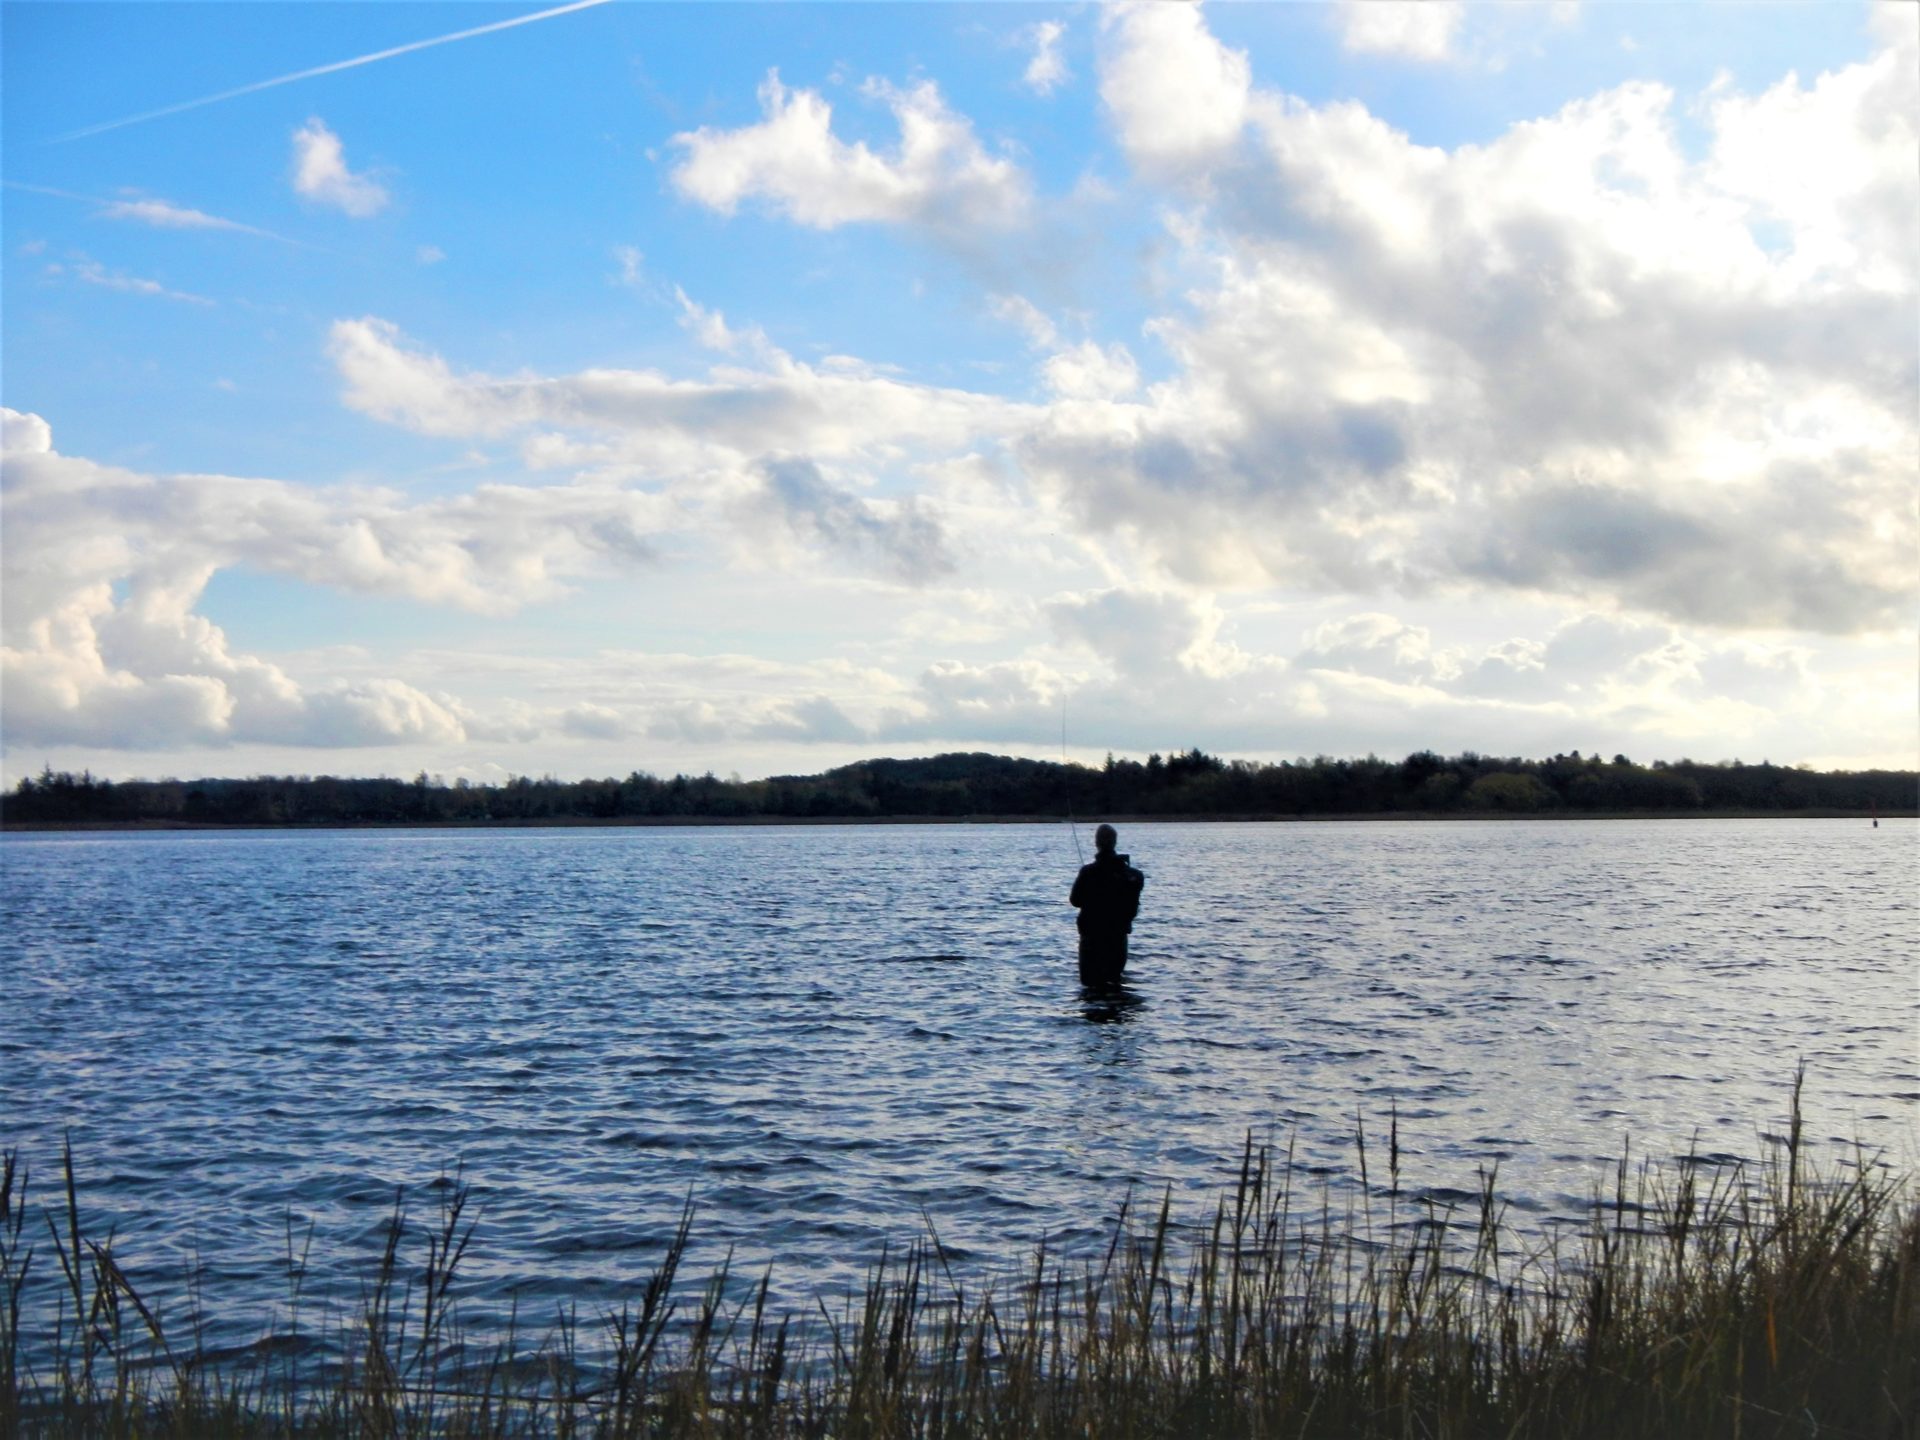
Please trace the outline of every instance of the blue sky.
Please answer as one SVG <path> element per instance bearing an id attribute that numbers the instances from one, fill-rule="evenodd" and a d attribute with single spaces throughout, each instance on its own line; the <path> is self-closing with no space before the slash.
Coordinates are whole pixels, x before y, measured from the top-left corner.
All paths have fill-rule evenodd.
<path id="1" fill-rule="evenodd" d="M 1375 3 L 1359 5 L 594 5 L 197 105 L 258 83 L 543 12 L 497 5 L 4 5 L 4 681 L 0 764 L 10 779 L 49 763 L 120 774 L 810 771 L 865 755 L 961 748 L 1057 754 L 1063 713 L 1076 754 L 1199 746 L 1239 756 L 1582 749 L 1839 765 L 1915 763 L 1914 563 L 1916 163 L 1915 6 Z"/>

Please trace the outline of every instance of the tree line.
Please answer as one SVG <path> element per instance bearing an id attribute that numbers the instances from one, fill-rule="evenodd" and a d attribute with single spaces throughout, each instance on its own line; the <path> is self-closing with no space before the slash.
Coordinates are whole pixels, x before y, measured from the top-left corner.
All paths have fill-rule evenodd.
<path id="1" fill-rule="evenodd" d="M 1272 763 L 1220 759 L 1196 748 L 1139 761 L 1109 757 L 1101 767 L 973 753 L 863 761 L 810 776 L 779 776 L 752 781 L 680 774 L 666 779 L 635 770 L 624 779 L 511 778 L 497 785 L 419 775 L 412 779 L 300 776 L 118 782 L 47 768 L 0 798 L 0 825 L 83 824 L 263 826 L 696 820 L 952 818 L 1046 818 L 1066 815 L 1301 816 L 1455 813 L 1488 815 L 1785 813 L 1802 812 L 1914 814 L 1920 807 L 1920 774 L 1910 771 L 1821 772 L 1766 763 L 1608 760 L 1575 751 L 1541 760 L 1416 752 L 1403 760 L 1318 758 Z"/>

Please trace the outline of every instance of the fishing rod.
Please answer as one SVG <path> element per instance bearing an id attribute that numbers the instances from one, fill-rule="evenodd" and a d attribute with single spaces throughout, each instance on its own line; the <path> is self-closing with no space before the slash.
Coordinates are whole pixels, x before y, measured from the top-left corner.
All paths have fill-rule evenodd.
<path id="1" fill-rule="evenodd" d="M 1063 775 L 1066 786 L 1066 804 L 1068 821 L 1076 852 L 1076 856 L 1082 866 L 1085 865 L 1084 854 L 1078 838 L 1077 827 L 1073 815 L 1071 795 L 1071 777 Z M 1066 705 L 1063 697 L 1061 708 L 1061 748 L 1063 772 L 1068 765 L 1066 738 Z"/>

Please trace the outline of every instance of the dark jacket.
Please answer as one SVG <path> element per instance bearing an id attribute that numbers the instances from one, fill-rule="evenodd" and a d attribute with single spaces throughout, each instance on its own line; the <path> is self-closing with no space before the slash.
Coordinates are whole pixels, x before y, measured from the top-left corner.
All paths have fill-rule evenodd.
<path id="1" fill-rule="evenodd" d="M 1129 857 L 1106 851 L 1079 871 L 1070 894 L 1070 903 L 1079 909 L 1077 924 L 1082 932 L 1128 934 L 1137 915 L 1145 875 L 1127 862 Z"/>

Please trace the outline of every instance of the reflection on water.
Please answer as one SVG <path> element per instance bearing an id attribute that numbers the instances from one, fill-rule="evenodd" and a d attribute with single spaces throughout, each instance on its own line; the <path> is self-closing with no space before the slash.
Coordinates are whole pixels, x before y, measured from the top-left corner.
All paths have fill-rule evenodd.
<path id="1" fill-rule="evenodd" d="M 1144 995 L 1121 982 L 1101 985 L 1084 985 L 1080 988 L 1081 1012 L 1089 1024 L 1102 1025 L 1123 1024 L 1135 1019 L 1137 1014 L 1147 1003 Z"/>
<path id="2" fill-rule="evenodd" d="M 1913 824 L 1704 822 L 1128 826 L 1127 846 L 1153 873 L 1124 986 L 1081 992 L 1067 889 L 1076 860 L 1057 826 L 13 836 L 0 840 L 7 1024 L 0 1026 L 0 1143 L 22 1146 L 43 1184 L 71 1125 L 87 1200 L 143 1275 L 181 1281 L 204 1255 L 210 1312 L 242 1341 L 283 1288 L 286 1215 L 317 1228 L 311 1295 L 351 1295 L 394 1192 L 463 1165 L 482 1216 L 469 1267 L 476 1315 L 625 1296 L 653 1263 L 690 1189 L 697 1207 L 695 1267 L 732 1247 L 741 1273 L 774 1262 L 784 1304 L 806 1307 L 931 1219 L 960 1256 L 1009 1257 L 1045 1234 L 1054 1248 L 1094 1247 L 1129 1186 L 1208 1196 L 1236 1173 L 1243 1136 L 1289 1125 L 1302 1167 L 1353 1185 L 1352 1128 L 1398 1110 L 1404 1185 L 1447 1194 L 1497 1157 L 1504 1196 L 1524 1225 L 1575 1215 L 1627 1134 L 1652 1154 L 1755 1155 L 1758 1129 L 1777 1127 L 1794 1059 L 1809 1062 L 1808 1137 L 1820 1147 L 1858 1137 L 1911 1161 L 1917 1112 Z"/>

